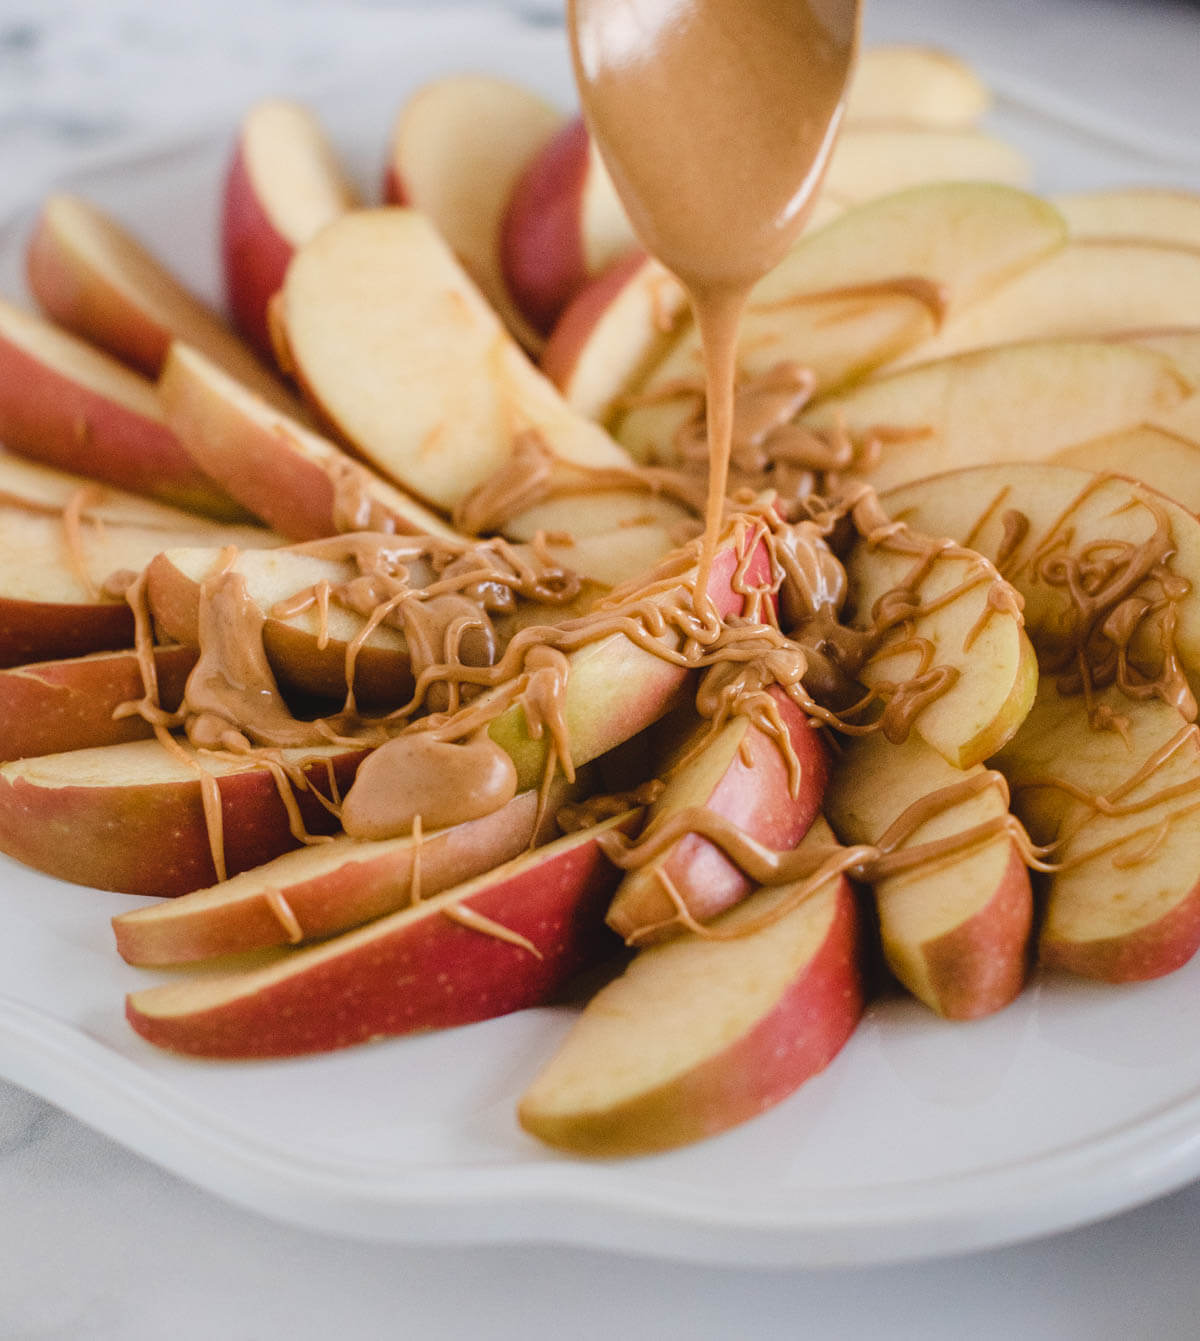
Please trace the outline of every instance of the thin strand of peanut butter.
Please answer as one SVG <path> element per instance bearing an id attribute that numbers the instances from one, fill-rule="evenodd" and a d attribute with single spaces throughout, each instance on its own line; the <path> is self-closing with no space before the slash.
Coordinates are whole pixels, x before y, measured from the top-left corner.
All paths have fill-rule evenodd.
<path id="1" fill-rule="evenodd" d="M 464 927 L 510 944 L 525 950 L 540 960 L 545 957 L 533 942 L 519 933 L 461 903 L 451 903 L 441 910 L 444 916 Z"/>
<path id="2" fill-rule="evenodd" d="M 298 945 L 304 938 L 303 929 L 294 911 L 280 889 L 272 887 L 265 891 L 264 897 L 266 904 L 283 929 L 290 943 Z"/>

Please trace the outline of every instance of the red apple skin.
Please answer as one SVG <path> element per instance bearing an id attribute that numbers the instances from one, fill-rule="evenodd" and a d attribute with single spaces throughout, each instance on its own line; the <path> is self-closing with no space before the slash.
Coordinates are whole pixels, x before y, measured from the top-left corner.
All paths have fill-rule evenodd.
<path id="1" fill-rule="evenodd" d="M 582 118 L 569 121 L 534 159 L 518 181 L 502 225 L 500 246 L 503 270 L 509 289 L 524 315 L 541 334 L 549 333 L 562 310 L 587 277 L 580 221 L 583 192 L 589 166 L 590 140 Z"/>
<path id="2" fill-rule="evenodd" d="M 1116 984 L 1149 980 L 1169 974 L 1187 963 L 1200 949 L 1200 882 L 1196 882 L 1189 894 L 1165 915 L 1133 932 L 1116 936 L 1085 941 L 1076 941 L 1041 935 L 1037 957 L 1042 966 Z"/>
<path id="3" fill-rule="evenodd" d="M 815 724 L 778 688 L 770 690 L 800 766 L 801 780 L 797 797 L 790 795 L 787 766 L 778 746 L 754 724 L 748 727 L 743 743 L 705 802 L 705 808 L 728 820 L 736 830 L 780 853 L 794 849 L 818 815 L 828 778 L 828 754 Z M 661 936 L 637 935 L 643 929 L 670 922 L 676 911 L 655 874 L 659 869 L 667 875 L 695 918 L 704 922 L 749 895 L 754 883 L 715 844 L 695 833 L 681 838 L 664 858 L 628 875 L 608 915 L 609 925 L 621 935 L 644 945 Z"/>
<path id="4" fill-rule="evenodd" d="M 159 1047 L 212 1058 L 257 1058 L 291 1056 L 336 1049 L 376 1038 L 468 1024 L 544 1003 L 559 992 L 572 975 L 615 950 L 616 943 L 603 926 L 603 909 L 619 875 L 593 839 L 517 861 L 476 883 L 479 891 L 463 896 L 462 904 L 531 941 L 541 957 L 497 937 L 464 927 L 438 912 L 432 899 L 426 916 L 414 918 L 409 910 L 347 934 L 343 953 L 327 955 L 337 940 L 295 953 L 295 971 L 274 984 L 247 991 L 220 1004 L 174 1017 L 150 1013 L 152 991 L 128 997 L 125 1015 L 136 1032 Z"/>
<path id="5" fill-rule="evenodd" d="M 246 513 L 198 467 L 166 423 L 156 422 L 64 375 L 19 347 L 16 343 L 0 337 L 0 439 L 12 450 L 53 467 L 96 479 L 222 520 L 245 520 Z"/>
<path id="6" fill-rule="evenodd" d="M 980 1019 L 1001 1009 L 1015 999 L 1024 985 L 1028 966 L 1027 959 L 1013 952 L 1013 947 L 1029 944 L 1033 905 L 1028 871 L 1014 843 L 1008 866 L 991 900 L 970 919 L 921 947 L 936 994 L 938 1013 L 950 1020 Z"/>
<path id="7" fill-rule="evenodd" d="M 403 207 L 411 206 L 411 201 L 405 185 L 394 164 L 389 162 L 385 169 L 382 186 L 382 199 L 387 204 Z"/>
<path id="8" fill-rule="evenodd" d="M 82 656 L 92 652 L 118 650 L 130 647 L 135 639 L 132 612 L 124 602 L 62 603 L 27 601 L 0 596 L 0 668 L 18 667 L 33 662 Z"/>
<path id="9" fill-rule="evenodd" d="M 225 185 L 221 229 L 221 245 L 227 297 L 235 324 L 268 362 L 273 362 L 273 347 L 267 316 L 269 301 L 282 285 L 285 273 L 295 249 L 293 244 L 279 232 L 265 209 L 248 172 L 243 149 L 239 143 L 232 160 Z"/>
<path id="10" fill-rule="evenodd" d="M 709 1137 L 767 1111 L 828 1065 L 858 1026 L 865 1004 L 861 957 L 863 930 L 859 905 L 848 879 L 840 877 L 836 912 L 825 939 L 802 975 L 796 978 L 770 1012 L 751 1029 L 690 1073 L 586 1123 L 576 1115 L 558 1140 L 552 1122 L 539 1115 L 536 1134 L 540 1139 L 568 1150 L 606 1156 L 636 1155 L 672 1148 Z"/>
<path id="11" fill-rule="evenodd" d="M 121 893 L 174 896 L 213 884 L 217 878 L 208 841 L 199 781 L 130 785 L 42 787 L 20 777 L 0 776 L 0 849 L 22 863 L 66 881 Z M 262 768 L 218 778 L 228 874 L 233 874 L 260 864 L 298 845 L 290 830 L 287 814 L 271 773 Z M 309 832 L 329 833 L 337 823 L 309 793 L 296 793 L 301 813 Z M 334 776 L 344 793 L 366 752 L 357 750 L 334 758 Z M 328 779 L 324 759 L 305 769 L 313 785 L 327 791 Z"/>
<path id="12" fill-rule="evenodd" d="M 135 653 L 126 653 L 50 661 L 0 671 L 0 761 L 93 747 L 149 737 L 153 731 L 141 716 L 134 715 L 114 720 L 113 711 L 122 703 L 140 699 L 144 691 Z M 154 649 L 161 704 L 173 711 L 181 701 L 187 677 L 198 656 L 193 649 L 173 646 Z"/>
<path id="13" fill-rule="evenodd" d="M 265 870 L 263 888 L 228 902 L 199 904 L 189 911 L 187 899 L 155 907 L 170 909 L 168 918 L 156 921 L 151 909 L 113 919 L 118 952 L 130 963 L 147 966 L 181 964 L 213 957 L 290 944 L 290 939 L 267 898 L 273 888 L 282 894 L 309 941 L 336 934 L 393 912 L 409 903 L 413 876 L 413 847 L 394 847 L 363 860 L 364 852 L 349 853 L 344 864 L 306 880 L 268 885 Z M 538 806 L 537 793 L 527 791 L 491 815 L 426 835 L 420 845 L 420 890 L 424 899 L 516 858 L 531 845 Z"/>

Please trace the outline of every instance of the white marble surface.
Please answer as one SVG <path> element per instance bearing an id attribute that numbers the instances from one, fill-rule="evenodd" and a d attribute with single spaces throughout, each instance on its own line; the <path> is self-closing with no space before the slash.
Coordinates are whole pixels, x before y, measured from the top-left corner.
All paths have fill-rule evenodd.
<path id="1" fill-rule="evenodd" d="M 426 1337 L 720 1337 L 808 1335 L 856 1338 L 884 1330 L 895 1337 L 1074 1340 L 1195 1337 L 1200 1306 L 1200 1186 L 1098 1226 L 1034 1244 L 931 1264 L 857 1271 L 769 1273 L 717 1271 L 548 1248 L 425 1249 L 337 1240 L 275 1224 L 189 1187 L 12 1086 L 0 1082 L 0 1337 L 5 1341 L 139 1341 L 143 1338 L 362 1338 L 402 1333 Z M 0 0 L 0 210 L 30 198 L 65 170 L 138 144 L 229 124 L 246 101 L 268 90 L 304 91 L 382 69 L 405 5 L 323 0 Z M 1199 104 L 1200 8 L 1143 0 L 875 0 L 867 28 L 873 36 L 935 40 L 963 51 L 1005 87 L 1051 87 L 1057 112 L 1098 104 L 1113 135 L 1133 143 L 1165 137 L 1193 184 L 1200 171 L 1193 135 Z M 554 0 L 527 0 L 513 8 L 553 18 Z"/>

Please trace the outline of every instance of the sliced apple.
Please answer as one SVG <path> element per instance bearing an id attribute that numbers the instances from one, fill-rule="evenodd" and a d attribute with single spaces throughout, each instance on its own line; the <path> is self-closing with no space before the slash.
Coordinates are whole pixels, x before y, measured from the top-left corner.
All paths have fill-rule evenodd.
<path id="1" fill-rule="evenodd" d="M 679 767 L 666 770 L 666 788 L 649 810 L 641 837 L 648 838 L 683 812 L 702 808 L 730 824 L 736 831 L 777 852 L 790 851 L 799 843 L 819 812 L 829 770 L 825 747 L 814 723 L 778 687 L 769 691 L 799 774 L 792 778 L 782 744 L 745 716 L 735 717 L 712 736 L 707 722 L 682 744 Z M 608 914 L 609 925 L 629 943 L 643 944 L 672 935 L 681 929 L 674 893 L 694 919 L 705 922 L 751 893 L 752 881 L 715 843 L 697 833 L 688 833 L 649 862 L 625 874 Z"/>
<path id="2" fill-rule="evenodd" d="M 0 302 L 0 436 L 7 447 L 43 463 L 227 520 L 244 515 L 233 499 L 198 467 L 165 422 L 151 383 L 85 342 L 7 303 Z"/>
<path id="3" fill-rule="evenodd" d="M 1178 190 L 1133 187 L 1122 189 L 1076 193 L 1058 197 L 1055 202 L 1067 221 L 1073 237 L 1081 239 L 1157 241 L 1170 244 L 1200 248 L 1200 194 Z"/>
<path id="4" fill-rule="evenodd" d="M 971 126 L 987 111 L 991 98 L 985 85 L 967 65 L 949 53 L 923 46 L 890 45 L 867 48 L 861 51 L 849 92 L 846 113 L 847 123 L 903 121 L 950 128 Z"/>
<path id="5" fill-rule="evenodd" d="M 1200 792 L 1200 738 L 1173 707 L 1153 699 L 1130 700 L 1113 688 L 1095 695 L 1095 707 L 1115 718 L 1113 730 L 1094 727 L 1082 697 L 1063 697 L 1050 679 L 1044 677 L 1034 709 L 1023 728 L 995 761 L 1012 781 L 1016 809 L 1040 841 L 1061 840 L 1052 857 L 1062 867 L 1049 879 L 1038 952 L 1042 964 L 1115 983 L 1159 977 L 1183 965 L 1200 947 L 1200 832 L 1195 823 L 1196 799 Z M 1089 798 L 1104 802 L 1110 813 L 1099 813 Z"/>
<path id="6" fill-rule="evenodd" d="M 570 537 L 575 541 L 608 537 L 614 550 L 623 548 L 623 541 L 613 533 L 642 531 L 654 525 L 665 535 L 690 522 L 698 529 L 698 523 L 674 501 L 651 493 L 615 489 L 558 495 L 523 511 L 506 525 L 506 533 L 515 540 L 532 540 L 539 531 L 548 535 Z M 592 576 L 599 576 L 585 561 L 582 567 Z M 611 557 L 618 563 L 625 563 L 619 553 Z M 564 549 L 563 561 L 571 563 Z M 636 569 L 626 575 L 636 576 Z"/>
<path id="7" fill-rule="evenodd" d="M 949 1019 L 972 1019 L 990 1014 L 1008 1004 L 1019 992 L 1025 978 L 1033 910 L 1030 878 L 1013 837 L 1002 832 L 873 883 L 884 956 L 899 982 L 933 1010 Z M 993 786 L 975 793 L 948 791 L 984 778 L 983 766 L 958 771 L 915 735 L 896 745 L 876 733 L 845 741 L 826 794 L 824 811 L 843 843 L 876 845 L 909 808 L 933 801 L 931 812 L 899 843 L 898 852 L 934 842 L 948 842 L 977 828 L 1002 822 L 1008 814 L 1007 795 Z M 937 802 L 939 792 L 949 803 Z"/>
<path id="8" fill-rule="evenodd" d="M 209 888 L 116 916 L 113 921 L 118 951 L 128 962 L 145 966 L 178 964 L 327 937 L 363 924 L 487 872 L 551 836 L 552 816 L 540 835 L 535 829 L 539 808 L 536 792 L 524 792 L 489 816 L 421 835 L 369 842 L 339 836 L 324 844 L 299 848 Z"/>
<path id="9" fill-rule="evenodd" d="M 36 663 L 0 671 L 0 755 L 6 760 L 120 743 L 148 737 L 153 731 L 141 716 L 114 717 L 114 711 L 122 704 L 140 699 L 145 691 L 137 658 L 131 650 Z M 180 646 L 155 647 L 153 654 L 161 705 L 173 711 L 182 699 L 186 678 L 196 660 L 196 650 Z"/>
<path id="10" fill-rule="evenodd" d="M 767 926 L 753 930 L 752 922 L 776 912 L 803 889 L 803 884 L 762 890 L 717 920 L 715 927 L 735 938 L 713 940 L 690 934 L 638 953 L 623 976 L 593 996 L 559 1050 L 520 1100 L 519 1119 L 528 1131 L 549 1144 L 582 1154 L 612 1156 L 652 1153 L 707 1137 L 748 1119 L 779 1102 L 830 1062 L 855 1029 L 863 1009 L 859 916 L 848 880 L 834 875 Z M 827 847 L 832 842 L 827 825 L 818 820 L 807 841 Z"/>
<path id="11" fill-rule="evenodd" d="M 222 219 L 222 252 L 227 298 L 235 323 L 265 358 L 273 351 L 267 319 L 267 305 L 280 287 L 293 252 L 328 221 L 359 203 L 322 128 L 310 109 L 289 100 L 275 98 L 256 103 L 242 120 L 225 185 Z"/>
<path id="12" fill-rule="evenodd" d="M 1061 653 L 1076 624 L 1075 607 L 1065 583 L 1046 581 L 1044 559 L 1078 557 L 1094 545 L 1106 545 L 1119 561 L 1121 547 L 1136 547 L 1151 539 L 1162 525 L 1167 526 L 1172 550 L 1161 566 L 1184 583 L 1174 602 L 1174 644 L 1191 685 L 1200 689 L 1200 520 L 1170 499 L 1134 481 L 1051 464 L 982 466 L 953 472 L 891 490 L 882 500 L 888 512 L 927 532 L 950 536 L 1001 562 L 1002 571 L 1023 598 L 1025 625 L 1042 659 Z M 1136 641 L 1133 653 L 1155 658 L 1155 649 Z"/>
<path id="13" fill-rule="evenodd" d="M 813 369 L 819 389 L 829 392 L 931 337 L 937 323 L 935 311 L 905 284 L 916 277 L 951 314 L 1063 245 L 1066 228 L 1053 208 L 1030 195 L 1001 186 L 962 182 L 920 187 L 853 209 L 800 241 L 752 293 L 739 341 L 739 370 L 742 377 L 760 376 L 782 361 L 796 361 Z M 641 403 L 616 421 L 616 437 L 639 459 L 672 460 L 674 435 L 696 410 L 703 373 L 698 334 L 689 326 L 643 384 L 631 388 Z"/>
<path id="14" fill-rule="evenodd" d="M 104 583 L 119 574 L 130 576 L 141 571 L 160 550 L 174 544 L 220 545 L 227 543 L 250 547 L 275 543 L 271 533 L 259 528 L 218 527 L 198 521 L 193 532 L 108 524 L 84 519 L 77 528 L 78 548 L 71 546 L 72 530 L 56 517 L 42 515 L 27 508 L 0 504 L 0 526 L 5 556 L 0 565 L 0 667 L 130 647 L 134 629 L 132 613 L 122 596 L 104 593 Z"/>
<path id="15" fill-rule="evenodd" d="M 604 424 L 610 419 L 622 395 L 645 378 L 646 369 L 655 362 L 686 315 L 687 299 L 685 290 L 663 266 L 639 251 L 619 259 L 577 293 L 558 319 L 540 359 L 540 367 L 559 389 L 567 403 L 581 414 Z"/>
<path id="16" fill-rule="evenodd" d="M 1094 338 L 1141 330 L 1192 325 L 1200 308 L 1200 250 L 1154 242 L 1077 240 L 984 298 L 950 317 L 938 335 L 906 352 L 901 362 L 922 362 L 969 350 L 1014 342 L 1055 337 Z"/>
<path id="17" fill-rule="evenodd" d="M 440 517 L 324 437 L 274 407 L 193 348 L 176 342 L 171 348 L 159 384 L 159 396 L 168 422 L 193 459 L 237 501 L 289 538 L 302 541 L 332 535 L 340 531 L 366 529 L 453 537 L 457 535 Z"/>
<path id="18" fill-rule="evenodd" d="M 911 716 L 911 729 L 956 769 L 966 769 L 989 757 L 1016 731 L 1032 703 L 1036 689 L 1037 663 L 1032 645 L 1024 632 L 1016 594 L 987 559 L 969 548 L 940 548 L 939 538 L 954 532 L 912 519 L 903 507 L 889 514 L 911 522 L 915 533 L 902 534 L 900 541 L 916 540 L 918 554 L 905 543 L 857 541 L 845 561 L 850 622 L 864 629 L 871 627 L 875 612 L 897 591 L 920 602 L 915 614 L 887 631 L 857 674 L 862 683 L 890 701 L 896 690 L 924 670 L 950 672 L 950 685 Z"/>
<path id="19" fill-rule="evenodd" d="M 1056 463 L 1096 472 L 1124 475 L 1160 491 L 1193 513 L 1200 513 L 1200 443 L 1154 427 L 1142 427 L 1123 431 L 1068 447 L 1054 454 L 1052 460 Z"/>
<path id="20" fill-rule="evenodd" d="M 843 203 L 854 204 L 930 182 L 976 181 L 1022 187 L 1028 184 L 1031 174 L 1028 160 L 1012 145 L 972 128 L 959 129 L 914 125 L 847 125 L 838 139 L 822 190 Z"/>
<path id="21" fill-rule="evenodd" d="M 511 295 L 502 269 L 500 241 L 504 217 L 517 179 L 550 140 L 563 120 L 559 111 L 521 85 L 486 75 L 464 74 L 435 80 L 417 91 L 405 104 L 394 126 L 385 192 L 389 202 L 412 206 L 427 214 L 519 342 L 528 349 L 538 349 L 542 338 L 524 318 Z"/>
<path id="22" fill-rule="evenodd" d="M 1172 359 L 1180 370 L 1197 389 L 1184 401 L 1170 410 L 1161 412 L 1154 417 L 1153 426 L 1192 441 L 1200 442 L 1200 329 L 1178 329 L 1154 332 L 1141 332 L 1129 337 L 1130 342 L 1163 353 Z"/>
<path id="23" fill-rule="evenodd" d="M 36 300 L 51 319 L 151 377 L 158 375 L 172 341 L 178 337 L 202 350 L 234 376 L 284 409 L 295 410 L 295 400 L 209 307 L 192 294 L 116 221 L 77 197 L 56 194 L 45 201 L 27 253 L 29 283 Z"/>
<path id="24" fill-rule="evenodd" d="M 861 446 L 874 439 L 882 450 L 868 477 L 880 489 L 957 467 L 979 464 L 1047 459 L 1066 446 L 1135 427 L 1182 403 L 1191 388 L 1167 356 L 1129 345 L 1098 342 L 1047 341 L 982 350 L 943 359 L 873 379 L 840 396 L 826 399 L 807 413 L 801 421 L 816 431 L 844 431 Z"/>
<path id="25" fill-rule="evenodd" d="M 535 432 L 567 467 L 624 467 L 629 458 L 600 428 L 574 413 L 515 345 L 427 219 L 412 209 L 358 211 L 332 223 L 296 254 L 281 295 L 280 315 L 292 364 L 310 396 L 339 430 L 386 474 L 436 506 L 451 510 L 508 463 L 521 432 Z"/>
<path id="26" fill-rule="evenodd" d="M 615 947 L 601 922 L 604 903 L 618 876 L 598 845 L 600 835 L 631 824 L 628 814 L 558 840 L 454 888 L 316 946 L 286 953 L 266 966 L 241 973 L 204 977 L 136 992 L 127 999 L 127 1018 L 138 1033 L 158 1046 L 194 1055 L 234 1058 L 296 1055 L 333 1049 L 379 1037 L 454 1026 L 491 1018 L 544 1002 L 560 990 L 570 976 Z"/>
<path id="27" fill-rule="evenodd" d="M 260 758 L 191 754 L 187 763 L 152 739 L 20 760 L 0 765 L 0 850 L 34 868 L 67 881 L 125 893 L 175 895 L 213 884 L 216 876 L 202 798 L 201 773 L 212 776 L 219 794 L 225 861 L 230 874 L 256 866 L 299 844 L 272 772 Z M 288 767 L 302 769 L 310 784 L 328 796 L 332 784 L 344 792 L 365 752 L 330 746 L 279 752 Z M 295 791 L 302 821 L 311 832 L 329 833 L 337 823 L 309 790 Z"/>
<path id="28" fill-rule="evenodd" d="M 607 170 L 580 117 L 565 123 L 528 165 L 515 182 L 502 225 L 501 258 L 507 285 L 528 320 L 539 330 L 547 334 L 565 306 L 587 281 L 597 276 L 616 259 L 639 245 Z"/>

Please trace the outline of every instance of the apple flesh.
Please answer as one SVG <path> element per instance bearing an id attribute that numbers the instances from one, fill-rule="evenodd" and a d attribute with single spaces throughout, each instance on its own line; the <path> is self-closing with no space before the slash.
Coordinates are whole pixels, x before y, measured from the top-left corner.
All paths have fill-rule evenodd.
<path id="1" fill-rule="evenodd" d="M 1025 980 L 1033 907 L 1029 876 L 1014 839 L 1005 830 L 986 840 L 873 883 L 884 956 L 896 977 L 912 994 L 946 1019 L 974 1019 L 993 1013 L 1014 1000 Z M 894 822 L 911 807 L 949 787 L 985 772 L 981 764 L 961 772 L 914 735 L 897 745 L 876 733 L 846 740 L 825 797 L 825 812 L 838 837 L 847 844 L 877 844 Z M 955 837 L 978 826 L 1002 820 L 1008 813 L 1007 796 L 993 788 L 937 809 L 904 840 L 898 851 Z"/>
<path id="2" fill-rule="evenodd" d="M 859 914 L 849 882 L 839 874 L 826 881 L 771 924 L 756 930 L 750 924 L 799 894 L 805 882 L 761 890 L 713 924 L 723 932 L 744 931 L 735 938 L 717 941 L 690 934 L 638 953 L 624 974 L 591 999 L 564 1042 L 520 1101 L 519 1118 L 526 1130 L 548 1144 L 589 1156 L 652 1154 L 713 1135 L 771 1108 L 828 1065 L 855 1029 L 863 1010 Z M 828 827 L 818 820 L 809 841 L 831 844 Z"/>
<path id="3" fill-rule="evenodd" d="M 133 652 L 121 651 L 31 664 L 0 671 L 0 756 L 7 760 L 113 744 L 147 737 L 153 733 L 148 723 L 138 715 L 114 718 L 114 711 L 122 704 L 140 699 L 145 691 L 137 658 Z M 153 649 L 160 703 L 169 711 L 176 709 L 182 699 L 186 678 L 197 658 L 194 649 L 170 645 Z"/>
<path id="4" fill-rule="evenodd" d="M 291 540 L 303 541 L 333 535 L 340 531 L 365 529 L 453 537 L 457 535 L 440 517 L 333 443 L 249 390 L 197 350 L 177 342 L 171 347 L 157 390 L 168 423 L 198 465 L 241 504 Z"/>
<path id="5" fill-rule="evenodd" d="M 7 447 L 39 462 L 229 521 L 245 515 L 233 499 L 199 468 L 166 423 L 151 383 L 89 344 L 16 307 L 0 301 L 0 436 Z"/>
<path id="6" fill-rule="evenodd" d="M 846 110 L 847 124 L 900 121 L 949 128 L 966 128 L 976 123 L 988 109 L 991 100 L 986 85 L 965 63 L 948 53 L 928 47 L 892 45 L 866 48 L 860 54 L 849 91 Z"/>
<path id="7" fill-rule="evenodd" d="M 1190 512 L 1200 513 L 1200 443 L 1154 427 L 1147 426 L 1127 430 L 1065 448 L 1053 456 L 1053 462 L 1096 472 L 1123 475 L 1164 493 Z"/>
<path id="8" fill-rule="evenodd" d="M 958 467 L 1049 458 L 1065 447 L 1139 425 L 1178 405 L 1189 394 L 1189 385 L 1170 358 L 1150 350 L 1120 344 L 1062 340 L 1005 346 L 942 359 L 873 379 L 839 396 L 826 399 L 804 416 L 802 423 L 818 432 L 844 431 L 860 446 L 878 435 L 882 450 L 868 478 L 880 490 Z"/>
<path id="9" fill-rule="evenodd" d="M 408 906 L 415 891 L 423 899 L 494 869 L 550 835 L 554 814 L 537 830 L 539 804 L 536 792 L 524 792 L 489 816 L 421 835 L 369 842 L 339 836 L 324 844 L 299 848 L 214 886 L 116 916 L 113 921 L 118 952 L 130 963 L 146 966 L 182 964 L 212 957 L 288 945 L 299 939 L 313 940 L 340 933 Z"/>
<path id="10" fill-rule="evenodd" d="M 225 1058 L 290 1056 L 330 1050 L 376 1038 L 473 1023 L 539 1004 L 553 997 L 575 973 L 612 951 L 616 943 L 603 927 L 603 906 L 618 876 L 598 845 L 600 834 L 629 826 L 635 816 L 626 814 L 528 853 L 466 883 L 318 945 L 283 954 L 271 964 L 250 971 L 171 984 L 134 993 L 127 1000 L 127 1018 L 138 1034 L 160 1047 L 194 1055 Z M 461 914 L 481 920 L 482 930 L 453 919 Z"/>
<path id="11" fill-rule="evenodd" d="M 1156 241 L 1173 245 L 1200 248 L 1200 195 L 1185 191 L 1138 187 L 1070 194 L 1058 197 L 1054 202 L 1067 221 L 1073 237 L 1080 239 Z"/>
<path id="12" fill-rule="evenodd" d="M 259 759 L 195 755 L 186 763 L 152 739 L 24 759 L 0 765 L 0 850 L 31 867 L 66 881 L 118 892 L 172 896 L 213 884 L 216 875 L 202 801 L 200 771 L 213 775 L 219 791 L 226 865 L 230 875 L 257 865 L 299 845 L 271 771 Z M 331 777 L 340 793 L 348 787 L 365 752 L 330 746 L 280 752 L 290 766 L 301 767 L 310 784 L 328 795 Z M 337 823 L 308 790 L 296 792 L 303 823 L 310 832 L 330 833 Z"/>
<path id="13" fill-rule="evenodd" d="M 1179 329 L 1154 332 L 1141 332 L 1129 337 L 1130 342 L 1169 356 L 1194 388 L 1200 389 L 1200 329 Z M 1152 422 L 1154 427 L 1191 441 L 1200 442 L 1200 390 L 1194 390 L 1188 398 L 1170 410 L 1157 413 Z"/>
<path id="14" fill-rule="evenodd" d="M 423 499 L 449 512 L 509 462 L 522 430 L 535 432 L 564 465 L 587 469 L 628 466 L 628 457 L 600 428 L 570 410 L 547 379 L 528 362 L 427 219 L 411 209 L 391 208 L 355 212 L 332 223 L 296 254 L 282 291 L 279 312 L 291 366 L 320 411 L 382 472 Z"/>
<path id="15" fill-rule="evenodd" d="M 542 339 L 521 313 L 510 292 L 502 269 L 500 242 L 504 217 L 517 179 L 555 134 L 562 115 L 544 100 L 519 85 L 487 75 L 465 74 L 435 80 L 418 90 L 403 107 L 394 128 L 385 191 L 387 201 L 417 208 L 429 217 L 517 340 L 527 349 L 538 350 Z"/>
<path id="16" fill-rule="evenodd" d="M 307 108 L 286 99 L 268 99 L 253 106 L 242 121 L 224 189 L 221 244 L 227 297 L 235 323 L 265 358 L 273 353 L 267 318 L 269 301 L 279 289 L 294 250 L 328 222 L 358 203 L 320 124 Z"/>
<path id="17" fill-rule="evenodd" d="M 648 837 L 679 813 L 701 807 L 731 824 L 736 831 L 779 853 L 792 850 L 805 835 L 819 812 L 829 772 L 826 750 L 815 723 L 778 688 L 768 690 L 800 771 L 794 789 L 781 745 L 746 716 L 736 717 L 711 736 L 705 722 L 682 744 L 679 765 L 666 771 L 666 788 L 649 810 L 641 836 Z M 629 943 L 642 944 L 679 932 L 678 909 L 666 889 L 669 883 L 696 921 L 705 922 L 751 893 L 752 881 L 716 844 L 694 832 L 677 840 L 659 857 L 625 874 L 608 914 L 608 924 Z"/>

